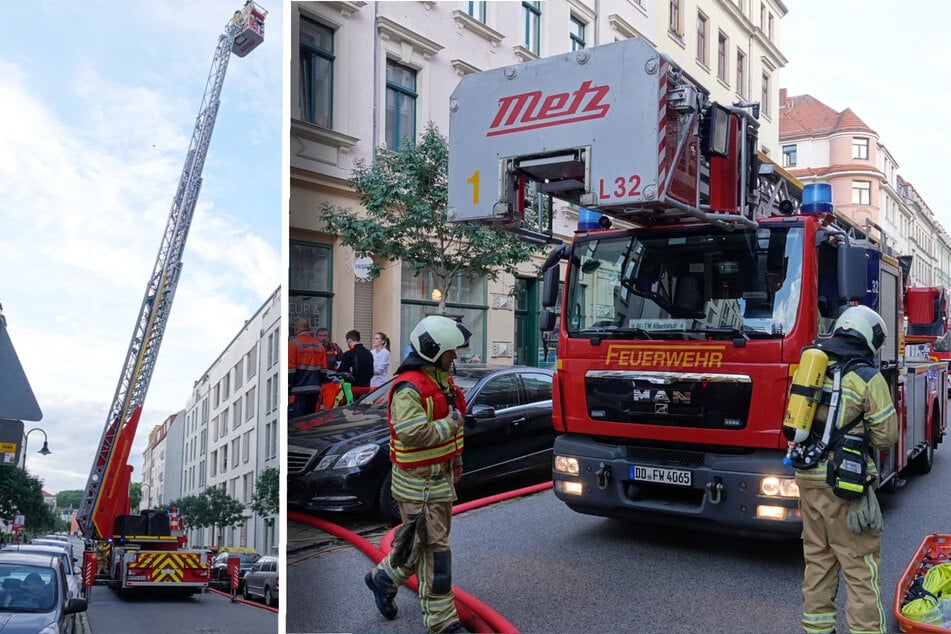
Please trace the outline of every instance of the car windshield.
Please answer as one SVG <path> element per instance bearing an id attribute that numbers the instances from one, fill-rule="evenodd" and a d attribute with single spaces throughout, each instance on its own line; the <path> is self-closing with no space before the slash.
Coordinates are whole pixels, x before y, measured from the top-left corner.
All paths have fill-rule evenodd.
<path id="1" fill-rule="evenodd" d="M 73 570 L 69 556 L 64 551 L 58 551 L 48 547 L 36 548 L 32 548 L 28 546 L 19 546 L 12 550 L 9 546 L 3 550 L 10 552 L 16 552 L 30 554 L 39 554 L 57 557 L 62 561 L 64 568 L 67 574 L 72 574 Z"/>
<path id="2" fill-rule="evenodd" d="M 0 612 L 29 612 L 44 613 L 52 610 L 57 599 L 57 588 L 55 571 L 49 567 L 37 566 L 25 564 L 0 562 Z"/>
<path id="3" fill-rule="evenodd" d="M 705 339 L 711 337 L 782 337 L 795 319 L 801 288 L 803 228 L 784 226 L 722 233 L 684 229 L 673 231 L 614 234 L 579 240 L 574 247 L 564 318 L 569 337 L 613 337 L 656 339 Z"/>

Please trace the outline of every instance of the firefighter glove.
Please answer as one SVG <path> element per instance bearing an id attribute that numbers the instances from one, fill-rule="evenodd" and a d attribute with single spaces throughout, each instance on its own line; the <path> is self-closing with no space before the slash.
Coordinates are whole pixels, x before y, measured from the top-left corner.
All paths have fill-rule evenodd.
<path id="1" fill-rule="evenodd" d="M 847 515 L 847 524 L 850 531 L 857 534 L 869 530 L 879 534 L 883 528 L 883 516 L 876 496 L 872 486 L 866 486 L 863 496 L 851 502 Z"/>

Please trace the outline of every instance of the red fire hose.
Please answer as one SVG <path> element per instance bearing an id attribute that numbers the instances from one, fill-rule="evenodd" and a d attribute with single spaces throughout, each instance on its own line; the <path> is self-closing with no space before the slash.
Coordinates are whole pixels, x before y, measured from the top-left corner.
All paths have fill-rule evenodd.
<path id="1" fill-rule="evenodd" d="M 519 634 L 517 629 L 510 622 L 489 606 L 457 587 L 453 586 L 459 616 L 467 630 L 477 632 L 491 632 L 501 634 Z M 295 511 L 288 511 L 288 520 L 311 525 L 348 542 L 364 553 L 375 565 L 390 551 L 396 527 L 387 532 L 378 548 L 360 535 L 331 522 Z M 520 497 L 542 491 L 552 487 L 551 481 L 460 504 L 453 507 L 453 515 L 517 497 Z M 405 585 L 415 592 L 418 592 L 418 583 L 414 575 Z"/>

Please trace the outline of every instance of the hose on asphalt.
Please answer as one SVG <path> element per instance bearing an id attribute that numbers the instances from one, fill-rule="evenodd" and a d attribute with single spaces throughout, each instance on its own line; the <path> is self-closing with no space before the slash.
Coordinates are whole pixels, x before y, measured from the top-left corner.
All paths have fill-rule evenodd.
<path id="1" fill-rule="evenodd" d="M 456 586 L 453 586 L 459 616 L 467 630 L 475 632 L 490 632 L 498 634 L 518 634 L 518 630 L 506 619 L 491 607 Z M 287 520 L 310 525 L 348 542 L 366 555 L 375 564 L 380 562 L 391 549 L 396 527 L 387 532 L 378 548 L 358 534 L 326 520 L 295 511 L 288 511 Z M 539 492 L 553 487 L 550 481 L 455 505 L 453 509 L 453 515 L 490 505 L 498 502 Z M 414 575 L 405 585 L 415 592 L 418 592 L 418 584 Z"/>

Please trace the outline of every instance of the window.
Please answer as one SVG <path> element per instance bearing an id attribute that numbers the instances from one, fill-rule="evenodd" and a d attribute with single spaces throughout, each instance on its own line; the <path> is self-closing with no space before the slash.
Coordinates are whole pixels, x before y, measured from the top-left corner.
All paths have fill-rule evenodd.
<path id="1" fill-rule="evenodd" d="M 242 462 L 246 463 L 250 460 L 251 431 L 244 433 L 242 452 Z"/>
<path id="2" fill-rule="evenodd" d="M 585 48 L 586 43 L 585 38 L 585 32 L 586 24 L 578 18 L 571 14 L 570 21 L 570 50 L 575 51 Z"/>
<path id="3" fill-rule="evenodd" d="M 426 269 L 417 274 L 411 266 L 404 264 L 402 268 L 401 304 L 401 317 L 402 327 L 400 340 L 404 346 L 408 343 L 411 330 L 423 317 L 434 312 L 439 304 L 433 297 L 436 291 L 442 292 L 450 314 L 461 316 L 463 322 L 472 332 L 469 350 L 459 356 L 463 362 L 478 358 L 485 362 L 485 323 L 487 308 L 486 284 L 484 278 L 470 275 L 458 274 L 453 281 L 452 287 L 448 290 L 437 288 L 436 277 Z"/>
<path id="4" fill-rule="evenodd" d="M 782 148 L 783 156 L 782 167 L 795 167 L 797 163 L 797 145 L 787 145 Z"/>
<path id="5" fill-rule="evenodd" d="M 728 70 L 728 38 L 723 32 L 719 32 L 718 37 L 717 64 L 717 78 L 724 83 L 729 83 Z"/>
<path id="6" fill-rule="evenodd" d="M 279 398 L 278 394 L 280 382 L 276 373 L 269 380 L 271 387 L 271 399 L 273 404 L 273 408 L 276 409 L 279 405 Z"/>
<path id="7" fill-rule="evenodd" d="M 332 254 L 330 245 L 291 241 L 289 255 L 289 302 L 288 311 L 291 321 L 298 317 L 307 318 L 313 325 L 330 327 L 332 275 Z"/>
<path id="8" fill-rule="evenodd" d="M 332 127 L 333 73 L 334 58 L 333 49 L 334 33 L 332 29 L 309 19 L 301 17 L 300 24 L 300 107 L 302 120 L 326 128 Z"/>
<path id="9" fill-rule="evenodd" d="M 234 439 L 231 443 L 231 468 L 233 469 L 238 467 L 240 454 L 240 442 L 241 438 L 239 437 Z"/>
<path id="10" fill-rule="evenodd" d="M 746 55 L 738 49 L 736 57 L 736 89 L 737 93 L 741 98 L 745 99 L 747 98 L 746 77 Z"/>
<path id="11" fill-rule="evenodd" d="M 533 403 L 552 399 L 552 377 L 545 374 L 527 374 L 522 377 L 527 403 Z"/>
<path id="12" fill-rule="evenodd" d="M 234 403 L 232 409 L 232 414 L 233 428 L 237 428 L 243 420 L 242 415 L 242 406 L 243 402 L 240 396 Z"/>
<path id="13" fill-rule="evenodd" d="M 760 11 L 760 29 L 763 33 L 766 31 L 766 21 L 767 9 L 765 4 L 761 2 Z"/>
<path id="14" fill-rule="evenodd" d="M 272 396 L 272 382 L 275 380 L 272 378 L 268 378 L 266 384 L 266 400 L 265 411 L 269 413 L 277 407 L 277 403 L 273 401 Z"/>
<path id="15" fill-rule="evenodd" d="M 210 458 L 211 472 L 210 476 L 214 477 L 217 475 L 218 455 L 218 451 L 212 451 Z"/>
<path id="16" fill-rule="evenodd" d="M 707 55 L 707 31 L 708 21 L 706 16 L 698 13 L 697 20 L 697 53 L 696 58 L 699 63 L 706 66 L 708 62 Z"/>
<path id="17" fill-rule="evenodd" d="M 226 409 L 221 413 L 221 428 L 220 437 L 224 438 L 223 437 L 228 434 L 229 428 L 229 418 L 230 410 Z"/>
<path id="18" fill-rule="evenodd" d="M 213 393 L 213 407 L 218 409 L 220 402 L 220 382 L 214 386 Z"/>
<path id="19" fill-rule="evenodd" d="M 852 204 L 870 205 L 871 187 L 871 183 L 867 181 L 852 181 Z"/>
<path id="20" fill-rule="evenodd" d="M 254 481 L 253 478 L 253 474 L 249 473 L 244 475 L 243 480 L 243 493 L 244 497 L 243 502 L 247 504 L 251 503 L 253 499 L 253 485 Z"/>
<path id="21" fill-rule="evenodd" d="M 243 383 L 243 365 L 242 361 L 237 362 L 233 368 L 234 380 L 234 389 L 237 390 Z"/>
<path id="22" fill-rule="evenodd" d="M 270 459 L 276 457 L 278 452 L 277 437 L 277 430 L 278 426 L 277 421 L 271 421 L 265 424 L 265 459 Z"/>
<path id="23" fill-rule="evenodd" d="M 774 17 L 772 13 L 768 13 L 767 33 L 767 37 L 771 42 L 774 38 Z"/>
<path id="24" fill-rule="evenodd" d="M 268 336 L 267 367 L 270 368 L 276 363 L 279 357 L 278 344 L 279 346 L 279 335 L 278 331 L 272 331 Z"/>
<path id="25" fill-rule="evenodd" d="M 763 72 L 762 79 L 761 113 L 769 119 L 770 113 L 770 106 L 771 78 L 769 74 Z"/>
<path id="26" fill-rule="evenodd" d="M 255 388 L 253 385 L 249 390 L 244 397 L 245 401 L 245 405 L 244 407 L 247 420 L 251 420 L 254 416 L 255 400 Z"/>
<path id="27" fill-rule="evenodd" d="M 399 152 L 404 143 L 415 141 L 416 98 L 416 71 L 391 60 L 387 60 L 386 67 L 386 147 L 393 151 Z"/>
<path id="28" fill-rule="evenodd" d="M 246 361 L 246 371 L 245 373 L 249 380 L 256 375 L 257 355 L 257 344 L 254 344 L 245 357 Z"/>
<path id="29" fill-rule="evenodd" d="M 523 30 L 523 45 L 530 51 L 537 55 L 540 55 L 540 34 L 541 2 L 537 1 L 522 1 Z"/>
<path id="30" fill-rule="evenodd" d="M 487 1 L 467 1 L 467 14 L 482 23 L 486 23 L 486 9 Z"/>
<path id="31" fill-rule="evenodd" d="M 669 20 L 668 25 L 669 31 L 679 36 L 682 36 L 681 26 L 680 5 L 680 0 L 669 0 Z"/>
<path id="32" fill-rule="evenodd" d="M 226 444 L 221 447 L 219 453 L 221 458 L 220 471 L 222 474 L 226 472 L 228 468 L 228 445 Z"/>
<path id="33" fill-rule="evenodd" d="M 867 138 L 856 137 L 852 139 L 852 159 L 868 160 L 869 156 L 868 150 L 869 144 Z"/>
<path id="34" fill-rule="evenodd" d="M 213 441 L 217 440 L 219 436 L 219 417 L 216 416 L 212 421 L 213 437 Z"/>
<path id="35" fill-rule="evenodd" d="M 489 406 L 497 410 L 501 410 L 518 406 L 518 390 L 517 377 L 513 374 L 505 374 L 493 378 L 483 386 L 473 402 L 473 407 L 480 406 Z"/>

